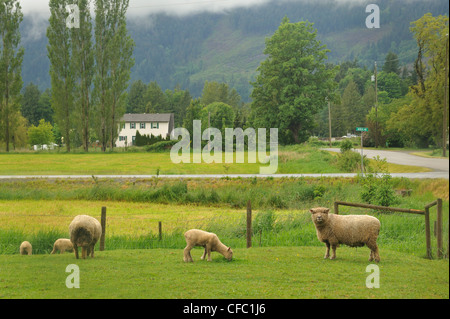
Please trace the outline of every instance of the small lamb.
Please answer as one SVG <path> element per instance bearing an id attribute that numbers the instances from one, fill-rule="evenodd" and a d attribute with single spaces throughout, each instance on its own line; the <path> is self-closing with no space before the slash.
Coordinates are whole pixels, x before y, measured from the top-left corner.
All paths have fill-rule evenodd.
<path id="1" fill-rule="evenodd" d="M 32 245 L 27 241 L 25 241 L 21 243 L 20 248 L 20 254 L 23 255 L 32 255 Z"/>
<path id="2" fill-rule="evenodd" d="M 221 243 L 221 242 L 216 234 L 196 229 L 192 229 L 187 231 L 184 235 L 187 245 L 184 251 L 184 262 L 194 262 L 190 253 L 191 249 L 195 246 L 201 246 L 205 248 L 205 250 L 200 260 L 204 260 L 207 253 L 208 255 L 208 261 L 211 261 L 211 251 L 216 251 L 223 255 L 227 260 L 232 260 L 233 252 L 230 247 L 228 247 Z"/>
<path id="3" fill-rule="evenodd" d="M 380 262 L 379 250 L 376 242 L 380 229 L 380 221 L 375 217 L 367 215 L 344 215 L 328 214 L 330 209 L 322 207 L 319 207 L 310 209 L 312 219 L 315 225 L 318 239 L 326 244 L 327 250 L 324 258 L 336 259 L 336 249 L 341 243 L 351 247 L 361 247 L 365 245 L 371 250 L 369 261 Z M 330 245 L 332 249 L 332 256 L 329 255 Z"/>
<path id="4" fill-rule="evenodd" d="M 69 226 L 70 240 L 72 242 L 76 258 L 79 258 L 78 250 L 78 246 L 82 246 L 82 258 L 84 259 L 88 256 L 94 257 L 94 247 L 98 240 L 99 240 L 102 233 L 102 228 L 100 222 L 96 219 L 90 216 L 86 215 L 77 215 L 74 219 Z"/>
<path id="5" fill-rule="evenodd" d="M 55 241 L 51 254 L 55 254 L 58 249 L 60 252 L 60 254 L 63 254 L 66 250 L 72 252 L 73 250 L 73 245 L 70 239 L 60 238 Z"/>

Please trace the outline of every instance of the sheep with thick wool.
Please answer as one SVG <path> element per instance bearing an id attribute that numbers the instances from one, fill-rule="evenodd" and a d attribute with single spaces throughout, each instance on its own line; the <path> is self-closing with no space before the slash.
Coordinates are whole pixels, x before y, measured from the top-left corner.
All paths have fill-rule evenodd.
<path id="1" fill-rule="evenodd" d="M 336 259 L 336 248 L 341 244 L 353 247 L 361 247 L 365 245 L 371 250 L 369 261 L 380 262 L 379 250 L 376 242 L 380 229 L 380 221 L 375 217 L 367 215 L 343 215 L 329 214 L 329 208 L 319 207 L 310 209 L 311 216 L 316 228 L 317 237 L 320 241 L 325 243 L 327 248 L 325 258 Z M 332 253 L 330 258 L 330 245 L 332 249 Z"/>
<path id="2" fill-rule="evenodd" d="M 99 240 L 102 233 L 102 228 L 100 222 L 96 219 L 90 216 L 86 215 L 77 215 L 73 220 L 69 226 L 70 240 L 73 245 L 74 252 L 77 259 L 79 258 L 78 249 L 79 245 L 82 249 L 82 258 L 84 259 L 88 256 L 94 257 L 94 247 L 98 240 Z"/>
<path id="3" fill-rule="evenodd" d="M 25 241 L 21 243 L 19 250 L 21 255 L 32 255 L 32 245 L 27 241 Z"/>
<path id="4" fill-rule="evenodd" d="M 184 236 L 186 240 L 187 245 L 184 251 L 184 262 L 194 262 L 190 253 L 191 249 L 196 246 L 201 246 L 205 248 L 204 252 L 201 258 L 203 261 L 207 253 L 208 255 L 208 261 L 211 261 L 211 252 L 214 251 L 218 252 L 224 256 L 227 260 L 231 260 L 233 255 L 231 248 L 226 246 L 221 242 L 216 234 L 196 229 L 192 229 L 185 232 Z"/>
<path id="5" fill-rule="evenodd" d="M 73 250 L 73 245 L 70 239 L 62 238 L 55 240 L 55 242 L 51 254 L 55 254 L 59 249 L 60 254 L 63 254 L 66 250 L 72 252 Z"/>

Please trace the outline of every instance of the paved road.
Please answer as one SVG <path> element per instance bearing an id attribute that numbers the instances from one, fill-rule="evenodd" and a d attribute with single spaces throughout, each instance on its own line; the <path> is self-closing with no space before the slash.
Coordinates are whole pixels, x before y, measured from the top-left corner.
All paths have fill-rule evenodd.
<path id="1" fill-rule="evenodd" d="M 396 164 L 416 166 L 425 167 L 429 168 L 437 172 L 449 172 L 449 159 L 429 158 L 412 155 L 406 152 L 398 151 L 374 150 L 370 149 L 370 150 L 363 149 L 363 154 L 370 158 L 377 157 L 375 156 L 379 155 L 381 159 L 386 158 L 387 162 Z M 322 150 L 337 152 L 341 151 L 337 148 L 326 148 Z M 359 148 L 353 151 L 360 153 Z"/>

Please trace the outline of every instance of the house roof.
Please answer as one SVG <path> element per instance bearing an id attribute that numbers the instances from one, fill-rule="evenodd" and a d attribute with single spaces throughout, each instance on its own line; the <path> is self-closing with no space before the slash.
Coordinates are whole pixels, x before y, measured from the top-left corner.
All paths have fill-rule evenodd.
<path id="1" fill-rule="evenodd" d="M 122 122 L 170 122 L 171 118 L 172 116 L 173 118 L 173 113 L 149 113 L 137 114 L 127 113 L 119 120 Z"/>

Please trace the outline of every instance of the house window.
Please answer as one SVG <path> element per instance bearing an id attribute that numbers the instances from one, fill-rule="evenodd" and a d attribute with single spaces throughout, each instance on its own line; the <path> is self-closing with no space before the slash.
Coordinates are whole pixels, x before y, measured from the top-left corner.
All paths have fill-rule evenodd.
<path id="1" fill-rule="evenodd" d="M 126 137 L 124 136 L 119 136 L 119 141 L 125 141 L 126 139 Z"/>
<path id="2" fill-rule="evenodd" d="M 140 129 L 145 129 L 146 123 L 140 123 Z"/>
<path id="3" fill-rule="evenodd" d="M 132 144 L 134 147 L 135 143 L 136 136 L 132 136 Z"/>
<path id="4" fill-rule="evenodd" d="M 136 123 L 130 123 L 130 129 L 135 129 L 136 127 Z"/>
<path id="5" fill-rule="evenodd" d="M 159 123 L 157 122 L 152 122 L 151 124 L 151 128 L 154 129 L 159 129 Z"/>

